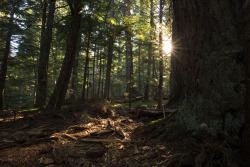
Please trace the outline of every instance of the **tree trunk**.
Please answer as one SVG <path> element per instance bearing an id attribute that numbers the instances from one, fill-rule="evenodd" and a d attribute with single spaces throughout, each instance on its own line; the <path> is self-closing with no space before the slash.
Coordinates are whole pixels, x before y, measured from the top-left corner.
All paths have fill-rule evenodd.
<path id="1" fill-rule="evenodd" d="M 111 72 L 112 59 L 113 55 L 113 48 L 114 40 L 112 36 L 110 36 L 109 39 L 108 54 L 107 66 L 106 73 L 105 87 L 104 90 L 104 99 L 108 100 L 109 98 L 110 86 L 111 74 L 110 76 Z"/>
<path id="2" fill-rule="evenodd" d="M 125 30 L 126 46 L 126 92 L 130 92 L 131 83 L 130 83 L 132 72 L 133 74 L 133 69 L 132 48 L 132 43 L 131 38 L 132 36 L 130 28 L 130 24 L 129 26 L 126 22 L 127 29 Z M 125 11 L 124 12 L 124 16 L 129 17 L 130 17 L 131 13 L 130 12 L 130 8 L 131 4 L 130 0 L 124 0 L 124 2 L 126 5 Z"/>
<path id="3" fill-rule="evenodd" d="M 138 81 L 139 91 L 139 95 L 143 94 L 141 92 L 142 87 L 141 80 L 141 48 L 142 42 L 140 39 L 138 47 L 139 52 L 138 55 Z"/>
<path id="4" fill-rule="evenodd" d="M 98 84 L 97 97 L 100 98 L 101 82 L 102 76 L 102 63 L 101 59 L 102 61 L 101 56 L 100 54 L 99 65 L 99 75 Z"/>
<path id="5" fill-rule="evenodd" d="M 105 69 L 105 65 L 104 67 L 105 59 L 103 59 L 102 63 L 103 61 L 102 65 L 102 69 L 101 80 L 101 92 L 100 97 L 104 98 L 103 97 L 104 87 L 104 81 L 105 71 L 104 73 Z"/>
<path id="6" fill-rule="evenodd" d="M 111 69 L 112 63 L 113 53 L 114 37 L 112 34 L 109 34 L 109 38 L 108 51 L 108 58 L 107 62 L 106 77 L 105 83 L 104 94 L 104 99 L 109 100 L 110 85 L 111 77 Z M 114 4 L 114 0 L 111 0 L 110 3 L 110 4 L 113 8 Z M 111 11 L 111 13 L 110 17 L 113 18 L 114 18 L 114 11 Z"/>
<path id="7" fill-rule="evenodd" d="M 96 61 L 97 48 L 97 44 L 95 44 L 95 49 L 93 59 L 93 67 L 92 74 L 93 72 L 92 77 L 93 87 L 92 94 L 92 98 L 95 98 L 95 86 L 96 88 L 95 83 L 95 75 Z"/>
<path id="8" fill-rule="evenodd" d="M 248 0 L 246 0 L 243 6 L 243 19 L 244 43 L 244 55 L 246 78 L 246 87 L 247 91 L 246 96 L 246 105 L 245 120 L 245 124 L 243 134 L 243 145 L 244 159 L 245 165 L 246 167 L 250 166 L 250 145 L 249 141 L 250 137 L 250 35 L 249 31 L 250 27 L 250 1 Z"/>
<path id="9" fill-rule="evenodd" d="M 150 39 L 148 48 L 148 52 L 147 69 L 147 77 L 145 87 L 144 100 L 149 100 L 149 93 L 150 87 L 149 84 L 150 86 L 151 70 L 152 56 L 153 52 L 152 54 L 153 47 L 152 49 L 153 41 L 153 37 L 154 25 L 154 21 L 153 4 L 153 0 L 150 0 L 151 7 L 150 12 Z"/>
<path id="10" fill-rule="evenodd" d="M 10 12 L 9 25 L 7 35 L 5 47 L 4 53 L 1 66 L 0 77 L 0 111 L 3 110 L 4 104 L 4 91 L 6 78 L 7 70 L 8 57 L 9 57 L 11 45 L 11 39 L 13 31 L 13 24 L 15 9 L 15 1 L 13 0 L 12 1 Z"/>
<path id="11" fill-rule="evenodd" d="M 78 74 L 78 68 L 79 56 L 81 48 L 82 47 L 78 45 L 78 48 L 77 49 L 75 61 L 73 67 L 72 76 L 71 83 L 71 87 L 72 91 L 70 96 L 72 96 L 69 98 L 74 99 L 75 99 L 77 94 L 77 86 L 78 80 L 77 82 Z M 79 37 L 79 44 L 81 44 L 81 40 Z"/>
<path id="12" fill-rule="evenodd" d="M 41 35 L 41 40 L 40 51 L 38 69 L 38 80 L 37 91 L 36 102 L 36 106 L 41 108 L 45 105 L 47 92 L 47 80 L 48 66 L 49 56 L 52 38 L 52 30 L 54 17 L 55 9 L 55 1 L 57 0 L 51 0 L 49 3 L 49 10 L 48 15 L 47 22 L 45 25 L 46 19 L 46 13 L 47 3 L 48 2 L 44 1 L 43 6 L 42 28 Z"/>
<path id="13" fill-rule="evenodd" d="M 160 59 L 159 64 L 159 79 L 158 96 L 158 104 L 157 108 L 160 109 L 162 109 L 162 95 L 163 79 L 163 52 L 162 48 L 163 50 L 162 34 L 162 29 L 160 26 L 159 41 L 159 55 Z M 163 7 L 163 0 L 160 0 L 160 9 L 159 20 L 160 20 L 159 22 L 161 26 L 162 23 Z"/>
<path id="14" fill-rule="evenodd" d="M 76 1 L 77 0 L 73 1 L 68 0 L 68 3 L 70 7 L 72 16 L 70 26 L 69 33 L 67 41 L 65 57 L 63 63 L 59 77 L 59 78 L 54 90 L 49 102 L 47 106 L 47 109 L 52 111 L 56 111 L 60 110 L 63 102 L 65 98 L 67 90 L 71 75 L 72 69 L 74 63 L 78 40 L 81 20 L 81 13 L 82 5 L 80 2 Z"/>
<path id="15" fill-rule="evenodd" d="M 82 101 L 86 100 L 85 99 L 86 89 L 86 85 L 88 88 L 88 79 L 89 63 L 89 53 L 90 45 L 91 31 L 89 26 L 88 34 L 88 39 L 87 43 L 86 56 L 85 62 L 84 75 L 83 85 L 82 94 Z M 88 24 L 90 24 L 90 23 L 89 21 Z M 92 25 L 88 25 L 90 26 Z"/>
<path id="16" fill-rule="evenodd" d="M 181 104 L 178 112 L 176 116 L 178 123 L 184 125 L 184 127 L 190 130 L 199 130 L 200 124 L 205 123 L 209 126 L 208 131 L 212 134 L 223 133 L 229 135 L 238 135 L 243 123 L 245 100 L 245 86 L 242 84 L 245 79 L 243 59 L 242 32 L 241 33 L 242 7 L 242 0 L 235 1 L 227 0 L 214 1 L 208 0 L 198 1 L 200 0 L 179 0 L 173 2 L 174 17 L 173 28 L 173 47 L 171 65 L 172 72 L 171 75 L 171 89 L 170 104 Z"/>

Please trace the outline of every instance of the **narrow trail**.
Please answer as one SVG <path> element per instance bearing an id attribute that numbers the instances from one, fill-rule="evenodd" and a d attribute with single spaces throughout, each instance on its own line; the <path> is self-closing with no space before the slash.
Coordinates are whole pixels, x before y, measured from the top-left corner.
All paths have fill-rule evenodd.
<path id="1" fill-rule="evenodd" d="M 202 149 L 200 144 L 196 144 L 196 140 L 190 139 L 175 141 L 160 140 L 149 135 L 148 130 L 149 123 L 157 118 L 152 119 L 145 117 L 138 118 L 131 114 L 126 113 L 122 114 L 114 110 L 101 107 L 90 106 L 83 108 L 80 106 L 72 106 L 62 110 L 59 114 L 41 114 L 37 112 L 28 112 L 24 114 L 16 114 L 14 118 L 9 116 L 1 119 L 0 124 L 0 136 L 1 140 L 0 149 L 0 167 L 24 166 L 69 167 L 87 167 L 105 166 L 109 167 L 130 166 L 132 167 L 137 166 L 149 167 L 154 166 L 166 166 L 170 167 L 179 166 L 195 166 L 196 161 L 198 156 L 203 155 L 200 160 L 204 162 L 204 156 L 209 156 L 202 154 Z"/>

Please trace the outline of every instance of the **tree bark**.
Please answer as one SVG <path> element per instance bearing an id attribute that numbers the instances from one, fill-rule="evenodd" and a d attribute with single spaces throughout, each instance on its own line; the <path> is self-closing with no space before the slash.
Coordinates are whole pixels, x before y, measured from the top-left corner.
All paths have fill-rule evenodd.
<path id="1" fill-rule="evenodd" d="M 96 94 L 95 93 L 95 87 L 96 89 L 95 82 L 95 75 L 96 61 L 97 48 L 97 44 L 95 44 L 95 49 L 93 59 L 93 67 L 92 74 L 93 72 L 92 77 L 93 86 L 92 95 L 93 100 L 94 99 Z"/>
<path id="2" fill-rule="evenodd" d="M 82 101 L 86 100 L 85 99 L 86 89 L 86 85 L 88 88 L 88 80 L 89 76 L 88 78 L 89 68 L 89 52 L 90 48 L 91 32 L 91 25 L 89 25 L 88 34 L 87 32 L 88 39 L 87 43 L 86 56 L 85 62 L 84 75 L 83 85 L 82 94 Z M 89 18 L 88 24 L 92 24 L 90 22 L 90 20 Z"/>
<path id="3" fill-rule="evenodd" d="M 142 88 L 141 75 L 141 48 L 142 42 L 140 39 L 138 47 L 139 52 L 138 50 L 139 54 L 138 52 L 138 81 L 139 91 L 139 95 L 143 94 L 141 92 Z"/>
<path id="4" fill-rule="evenodd" d="M 132 49 L 132 43 L 131 38 L 132 36 L 130 28 L 131 28 L 129 24 L 128 26 L 129 23 L 125 23 L 127 27 L 126 31 L 125 29 L 126 46 L 126 84 L 126 92 L 130 92 L 131 83 L 130 83 L 133 71 L 133 66 Z M 124 0 L 124 2 L 126 5 L 125 11 L 124 14 L 126 17 L 130 17 L 131 13 L 130 12 L 130 8 L 131 4 L 130 0 Z"/>
<path id="5" fill-rule="evenodd" d="M 245 100 L 245 86 L 243 82 L 245 78 L 243 59 L 242 32 L 241 30 L 242 16 L 242 0 L 235 1 L 225 0 L 215 1 L 205 0 L 201 1 L 197 0 L 175 0 L 173 3 L 173 12 L 174 16 L 173 29 L 173 47 L 171 65 L 172 72 L 171 75 L 171 89 L 170 104 L 180 104 L 179 111 L 176 116 L 178 123 L 184 125 L 185 128 L 191 130 L 199 130 L 200 123 L 205 123 L 209 126 L 208 131 L 212 134 L 223 133 L 229 135 L 238 135 L 243 124 Z"/>
<path id="6" fill-rule="evenodd" d="M 150 0 L 151 7 L 150 12 L 150 39 L 148 48 L 148 52 L 147 69 L 147 77 L 145 87 L 144 100 L 149 100 L 149 95 L 150 93 L 149 94 L 150 87 L 151 71 L 152 56 L 153 52 L 152 54 L 153 46 L 152 47 L 153 43 L 153 37 L 154 25 L 154 21 L 153 4 L 153 0 Z"/>
<path id="7" fill-rule="evenodd" d="M 4 53 L 1 66 L 0 77 L 0 111 L 3 110 L 4 106 L 4 91 L 6 79 L 7 70 L 8 58 L 10 53 L 11 43 L 11 39 L 13 31 L 13 24 L 15 9 L 15 0 L 12 0 L 11 3 L 12 3 L 11 6 L 10 12 L 9 25 L 8 29 L 7 36 L 6 40 Z"/>
<path id="8" fill-rule="evenodd" d="M 81 20 L 81 14 L 82 4 L 76 0 L 74 1 L 69 0 L 67 1 L 70 7 L 72 16 L 71 20 L 70 25 L 69 33 L 67 41 L 65 57 L 63 63 L 58 80 L 52 95 L 49 102 L 47 106 L 47 109 L 51 111 L 56 111 L 60 110 L 66 95 L 67 90 L 71 75 L 73 65 L 75 60 L 75 56 L 77 47 L 79 33 Z"/>
<path id="9" fill-rule="evenodd" d="M 244 160 L 245 164 L 243 164 L 247 167 L 250 166 L 250 145 L 249 141 L 250 137 L 250 35 L 249 31 L 250 27 L 250 2 L 249 0 L 245 0 L 243 7 L 243 19 L 244 43 L 244 59 L 245 63 L 246 83 L 246 90 L 247 88 L 246 97 L 246 105 L 245 120 L 245 124 L 243 134 L 243 145 L 242 145 L 244 156 Z"/>
<path id="10" fill-rule="evenodd" d="M 111 74 L 110 76 L 111 72 L 112 61 L 113 55 L 113 47 L 114 43 L 115 39 L 114 41 L 114 36 L 111 34 L 109 34 L 109 38 L 108 51 L 108 58 L 107 62 L 106 77 L 105 83 L 104 94 L 104 99 L 109 100 L 110 85 L 111 79 Z M 114 0 L 109 1 L 111 2 L 110 4 L 113 8 L 114 4 Z M 111 11 L 111 18 L 114 18 L 114 11 Z"/>
<path id="11" fill-rule="evenodd" d="M 101 59 L 102 61 L 101 56 L 100 54 L 99 63 L 99 75 L 98 84 L 97 97 L 100 98 L 101 82 L 102 78 L 102 63 Z"/>
<path id="12" fill-rule="evenodd" d="M 113 55 L 113 48 L 114 40 L 112 36 L 110 36 L 109 39 L 108 54 L 107 66 L 106 73 L 105 87 L 104 90 L 104 99 L 108 100 L 109 98 L 110 86 L 111 74 L 110 76 L 111 72 L 112 59 Z"/>
<path id="13" fill-rule="evenodd" d="M 158 96 L 158 104 L 157 108 L 160 109 L 162 109 L 162 95 L 163 79 L 163 49 L 162 34 L 162 30 L 161 26 L 162 24 L 163 8 L 163 0 L 160 0 L 160 8 L 159 21 L 160 25 L 159 42 L 159 55 L 160 59 L 159 64 L 159 79 Z"/>
<path id="14" fill-rule="evenodd" d="M 45 0 L 43 3 L 43 8 L 42 25 L 41 38 L 40 51 L 38 69 L 38 83 L 37 87 L 36 104 L 37 107 L 41 108 L 45 105 L 47 93 L 47 81 L 48 65 L 50 50 L 52 38 L 52 30 L 54 17 L 55 9 L 55 1 L 57 0 L 50 0 L 49 4 L 49 8 L 47 22 L 46 24 L 46 13 L 47 3 Z"/>
<path id="15" fill-rule="evenodd" d="M 77 81 L 78 76 L 78 72 L 79 56 L 81 48 L 82 47 L 78 45 L 78 46 L 76 54 L 75 61 L 73 67 L 72 76 L 71 83 L 71 87 L 72 91 L 70 97 L 72 98 L 70 99 L 75 99 L 78 92 L 77 91 L 77 87 L 78 79 Z M 81 44 L 81 40 L 79 37 L 79 44 Z"/>

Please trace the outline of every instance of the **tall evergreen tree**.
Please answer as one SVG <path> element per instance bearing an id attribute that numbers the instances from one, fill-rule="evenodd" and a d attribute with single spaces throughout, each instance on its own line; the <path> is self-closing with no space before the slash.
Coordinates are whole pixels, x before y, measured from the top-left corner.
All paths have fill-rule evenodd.
<path id="1" fill-rule="evenodd" d="M 152 59 L 153 53 L 153 42 L 154 26 L 154 12 L 153 7 L 154 5 L 153 0 L 150 0 L 150 7 L 151 5 L 150 12 L 150 39 L 148 47 L 148 52 L 147 69 L 147 77 L 145 87 L 144 100 L 149 100 L 150 81 L 151 77 L 151 70 L 153 74 L 153 72 L 151 68 Z"/>
<path id="2" fill-rule="evenodd" d="M 14 18 L 14 16 L 17 5 L 16 0 L 11 0 L 11 2 L 9 12 L 10 16 L 8 25 L 6 41 L 5 46 L 4 53 L 1 66 L 0 75 L 0 112 L 3 108 L 4 102 L 4 92 L 6 77 L 7 72 L 7 68 L 8 58 L 10 54 L 11 43 L 11 39 L 13 32 L 13 28 L 14 22 L 13 24 Z"/>
<path id="3" fill-rule="evenodd" d="M 76 0 L 67 0 L 67 2 L 70 8 L 71 12 L 71 17 L 70 28 L 67 41 L 66 50 L 65 56 L 64 59 L 59 78 L 58 79 L 57 83 L 54 90 L 49 102 L 47 106 L 47 109 L 51 111 L 56 111 L 60 110 L 63 102 L 65 98 L 67 90 L 71 75 L 73 65 L 75 60 L 75 56 L 78 42 L 79 33 L 81 21 L 81 12 L 83 5 L 82 3 Z"/>
<path id="4" fill-rule="evenodd" d="M 159 73 L 160 71 L 159 78 L 158 95 L 158 107 L 156 108 L 162 109 L 162 95 L 163 79 L 163 41 L 162 37 L 163 39 L 162 25 L 163 21 L 162 20 L 163 14 L 163 10 L 164 0 L 160 0 L 159 19 L 160 26 L 159 39 L 159 59 L 160 57 L 159 66 Z"/>
<path id="5" fill-rule="evenodd" d="M 111 69 L 113 56 L 114 42 L 115 42 L 114 37 L 114 32 L 109 32 L 109 33 L 108 37 L 109 35 L 108 51 L 108 58 L 107 63 L 106 76 L 104 92 L 104 97 L 105 99 L 109 99 L 110 86 L 111 74 L 110 76 L 111 72 Z M 114 0 L 110 0 L 110 5 L 111 5 L 113 9 L 114 7 Z M 112 10 L 110 15 L 111 19 L 114 18 L 114 11 Z"/>
<path id="6" fill-rule="evenodd" d="M 48 66 L 50 50 L 52 38 L 52 30 L 54 17 L 55 9 L 55 4 L 56 0 L 50 0 L 49 3 L 48 16 L 47 13 L 47 2 L 48 1 L 44 0 L 43 4 L 42 23 L 40 51 L 38 69 L 38 83 L 37 87 L 36 104 L 37 107 L 42 107 L 45 105 L 47 92 L 47 80 Z"/>
<path id="7" fill-rule="evenodd" d="M 183 125 L 183 128 L 191 130 L 198 130 L 201 123 L 205 123 L 209 126 L 208 131 L 213 134 L 222 133 L 229 135 L 238 135 L 243 124 L 245 100 L 245 89 L 242 83 L 245 78 L 244 71 L 242 37 L 241 29 L 242 21 L 242 1 L 233 1 L 227 0 L 213 1 L 207 0 L 203 1 L 195 0 L 179 0 L 173 2 L 174 19 L 173 26 L 173 47 L 171 65 L 172 72 L 171 75 L 171 94 L 169 104 L 181 104 L 179 111 L 176 116 L 179 125 Z"/>

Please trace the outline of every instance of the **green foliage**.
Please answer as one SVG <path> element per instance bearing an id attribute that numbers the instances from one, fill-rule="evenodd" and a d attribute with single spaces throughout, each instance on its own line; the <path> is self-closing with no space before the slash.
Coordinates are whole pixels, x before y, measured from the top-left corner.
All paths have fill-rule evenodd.
<path id="1" fill-rule="evenodd" d="M 125 6 L 123 1 L 114 0 L 115 5 L 111 5 L 109 1 L 101 0 L 96 1 L 88 0 L 80 1 L 84 6 L 82 13 L 81 31 L 79 35 L 81 39 L 79 44 L 78 71 L 76 86 L 76 98 L 81 97 L 87 43 L 88 43 L 87 37 L 90 32 L 91 37 L 90 42 L 90 56 L 88 84 L 87 86 L 89 97 L 102 97 L 103 89 L 105 81 L 105 76 L 107 59 L 108 41 L 110 36 L 114 37 L 115 43 L 114 42 L 113 59 L 111 73 L 111 87 L 110 92 L 111 98 L 124 98 L 124 94 L 126 90 L 126 39 L 124 33 L 126 29 L 132 31 L 133 59 L 133 85 L 136 95 L 143 95 L 144 87 L 147 77 L 146 70 L 148 61 L 147 59 L 150 34 L 149 14 L 150 10 L 149 0 L 143 1 L 143 4 L 139 1 L 131 1 L 131 16 L 124 16 L 124 10 Z M 27 104 L 33 104 L 34 97 L 36 92 L 37 76 L 37 65 L 40 45 L 42 6 L 39 1 L 29 0 L 17 0 L 17 10 L 15 18 L 15 38 L 11 44 L 17 48 L 13 51 L 9 62 L 5 94 L 5 108 L 15 108 L 23 106 Z M 56 1 L 56 8 L 53 29 L 53 34 L 49 60 L 48 72 L 48 90 L 47 94 L 49 98 L 56 84 L 65 54 L 67 37 L 70 27 L 68 26 L 71 20 L 70 14 L 70 9 L 66 1 Z M 1 3 L 0 12 L 0 32 L 5 38 L 8 27 L 9 1 L 6 0 Z M 155 60 L 150 63 L 155 63 L 155 77 L 150 79 L 152 86 L 156 87 L 158 82 L 157 74 L 159 73 L 158 68 L 158 48 L 157 39 L 154 40 L 154 54 Z M 166 59 L 165 62 L 166 67 L 164 73 L 164 87 L 165 97 L 166 93 L 169 88 L 168 80 L 170 71 L 167 67 L 170 61 Z M 136 102 L 131 106 L 144 105 L 148 107 L 153 106 L 155 102 Z M 0 42 L 0 61 L 3 54 L 5 39 L 1 37 Z M 154 1 L 155 18 L 158 14 L 157 5 L 158 1 Z M 152 87 L 151 92 L 152 96 L 154 91 Z M 68 90 L 72 90 L 70 84 Z M 114 15 L 110 12 L 114 10 Z M 140 51 L 138 45 L 141 44 Z"/>

